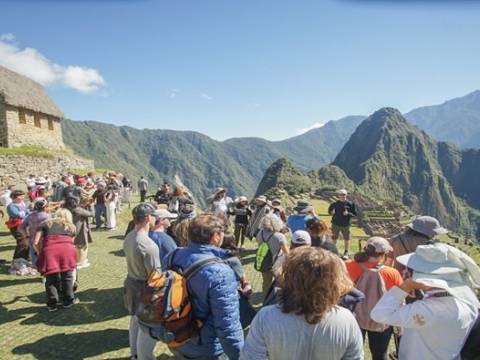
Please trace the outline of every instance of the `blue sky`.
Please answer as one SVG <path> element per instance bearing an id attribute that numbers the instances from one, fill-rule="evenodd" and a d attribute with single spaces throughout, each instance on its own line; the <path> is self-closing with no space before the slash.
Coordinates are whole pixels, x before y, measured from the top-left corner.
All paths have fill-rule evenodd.
<path id="1" fill-rule="evenodd" d="M 394 106 L 405 112 L 419 106 L 439 103 L 480 88 L 480 41 L 480 3 L 475 1 L 416 1 L 328 0 L 297 1 L 267 0 L 218 1 L 196 0 L 185 1 L 139 0 L 3 0 L 0 27 L 0 62 L 39 79 L 68 117 L 77 120 L 93 120 L 142 128 L 164 128 L 199 131 L 218 139 L 240 136 L 258 136 L 276 140 L 292 136 L 311 125 L 353 114 L 369 114 L 383 106 Z"/>

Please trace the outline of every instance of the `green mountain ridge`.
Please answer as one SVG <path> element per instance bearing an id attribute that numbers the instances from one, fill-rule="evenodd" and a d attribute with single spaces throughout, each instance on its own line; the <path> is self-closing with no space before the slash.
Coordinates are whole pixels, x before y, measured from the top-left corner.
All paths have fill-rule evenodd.
<path id="1" fill-rule="evenodd" d="M 334 121 L 330 121 L 321 128 L 312 130 L 306 133 L 286 140 L 273 142 L 259 138 L 235 138 L 220 142 L 197 132 L 189 131 L 138 129 L 126 126 L 118 126 L 92 121 L 63 121 L 64 143 L 82 156 L 94 159 L 97 167 L 118 170 L 134 180 L 144 174 L 155 186 L 164 180 L 172 181 L 177 174 L 203 206 L 207 197 L 219 186 L 227 187 L 232 194 L 252 196 L 266 169 L 277 159 L 287 157 L 303 170 L 309 170 L 323 165 L 331 161 L 363 118 L 359 116 L 354 116 Z"/>
<path id="2" fill-rule="evenodd" d="M 464 96 L 449 100 L 441 104 L 417 108 L 403 115 L 410 121 L 410 122 L 424 130 L 434 138 L 440 141 L 447 141 L 456 144 L 462 149 L 471 148 L 480 148 L 480 90 L 477 90 Z"/>

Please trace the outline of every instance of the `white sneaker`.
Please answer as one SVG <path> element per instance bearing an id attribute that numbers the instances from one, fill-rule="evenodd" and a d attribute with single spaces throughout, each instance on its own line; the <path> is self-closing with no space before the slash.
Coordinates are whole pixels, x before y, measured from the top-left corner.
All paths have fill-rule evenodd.
<path id="1" fill-rule="evenodd" d="M 90 266 L 90 264 L 88 261 L 82 264 L 77 264 L 77 269 L 81 269 L 86 268 Z"/>

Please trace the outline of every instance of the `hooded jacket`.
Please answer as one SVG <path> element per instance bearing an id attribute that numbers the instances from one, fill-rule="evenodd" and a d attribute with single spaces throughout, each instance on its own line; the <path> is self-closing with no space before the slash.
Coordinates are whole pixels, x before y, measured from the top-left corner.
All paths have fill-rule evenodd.
<path id="1" fill-rule="evenodd" d="M 203 325 L 199 333 L 185 344 L 175 350 L 185 356 L 194 358 L 203 356 L 208 357 L 217 356 L 224 353 L 232 360 L 238 359 L 244 341 L 242 327 L 240 322 L 239 299 L 237 288 L 238 283 L 233 271 L 227 264 L 219 262 L 207 265 L 192 275 L 187 284 L 192 301 L 194 317 L 202 321 Z M 224 258 L 228 256 L 228 252 L 215 246 L 190 242 L 188 246 L 177 250 L 168 256 L 167 261 L 171 269 L 177 271 L 181 269 L 186 270 L 194 263 L 204 258 L 215 257 Z"/>

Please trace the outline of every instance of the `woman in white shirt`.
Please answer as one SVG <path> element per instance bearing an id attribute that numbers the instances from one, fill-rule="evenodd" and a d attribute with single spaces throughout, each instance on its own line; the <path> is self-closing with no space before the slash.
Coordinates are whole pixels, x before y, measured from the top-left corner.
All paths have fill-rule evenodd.
<path id="1" fill-rule="evenodd" d="M 383 296 L 371 312 L 371 316 L 376 322 L 402 327 L 403 331 L 398 354 L 400 360 L 445 360 L 460 359 L 460 351 L 477 317 L 480 304 L 471 288 L 480 286 L 480 269 L 471 258 L 460 251 L 445 244 L 439 244 L 418 246 L 415 253 L 399 256 L 396 260 L 414 272 L 411 278 L 406 280 L 402 285 L 393 288 Z M 404 301 L 413 290 L 421 290 L 425 292 L 423 299 L 405 305 Z"/>

